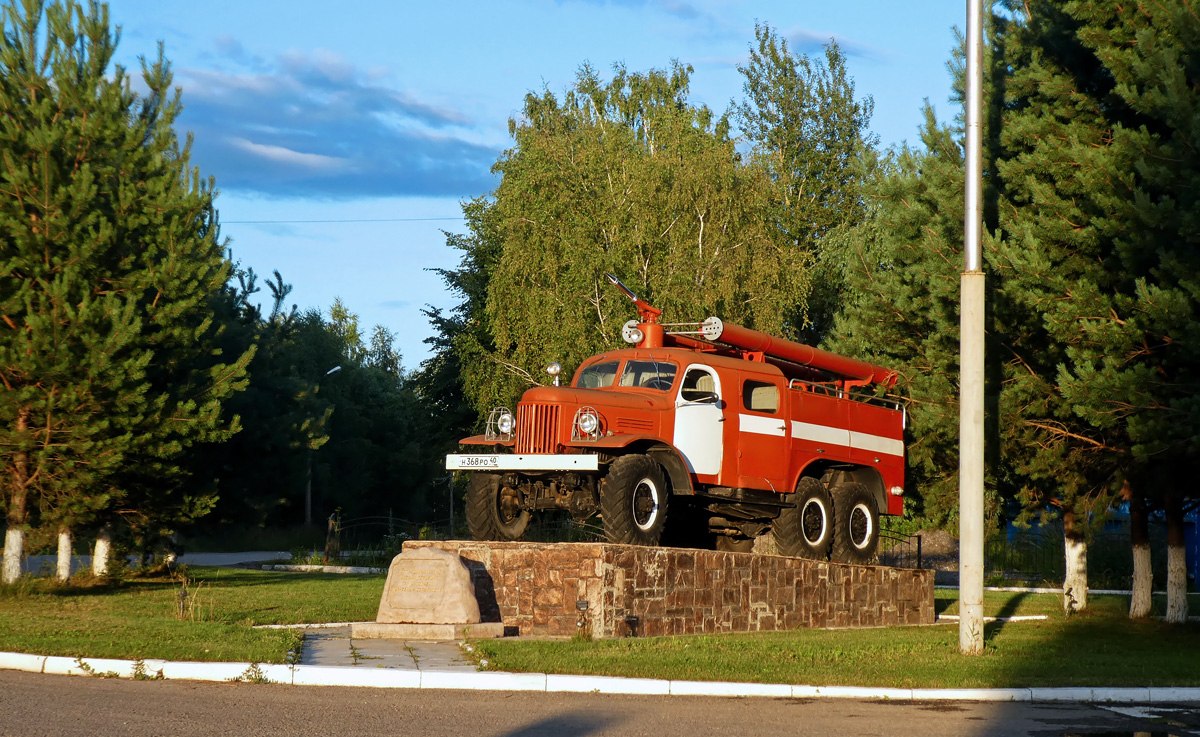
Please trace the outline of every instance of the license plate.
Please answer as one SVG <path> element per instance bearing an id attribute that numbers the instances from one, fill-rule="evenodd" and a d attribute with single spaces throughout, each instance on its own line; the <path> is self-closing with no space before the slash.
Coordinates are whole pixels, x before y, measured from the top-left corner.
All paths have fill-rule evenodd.
<path id="1" fill-rule="evenodd" d="M 480 456 L 460 456 L 459 463 L 461 468 L 499 468 L 499 460 L 497 456 L 491 455 L 482 455 Z"/>

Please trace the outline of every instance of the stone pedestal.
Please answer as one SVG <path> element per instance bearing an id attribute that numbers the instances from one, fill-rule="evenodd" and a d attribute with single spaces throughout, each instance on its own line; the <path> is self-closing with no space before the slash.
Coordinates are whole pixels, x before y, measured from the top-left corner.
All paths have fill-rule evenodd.
<path id="1" fill-rule="evenodd" d="M 931 624 L 935 621 L 934 571 L 840 564 L 771 555 L 589 543 L 529 543 L 454 541 L 407 541 L 404 555 L 431 548 L 452 552 L 462 560 L 474 577 L 476 595 L 484 620 L 504 623 L 509 632 L 527 636 L 565 637 L 582 634 L 596 638 L 790 630 L 795 628 L 860 627 Z"/>
<path id="2" fill-rule="evenodd" d="M 375 623 L 352 623 L 350 636 L 358 638 L 433 639 L 460 639 L 464 637 L 496 637 L 504 635 L 501 622 L 482 622 L 471 574 L 457 553 L 435 548 L 421 548 L 402 552 L 392 560 Z"/>

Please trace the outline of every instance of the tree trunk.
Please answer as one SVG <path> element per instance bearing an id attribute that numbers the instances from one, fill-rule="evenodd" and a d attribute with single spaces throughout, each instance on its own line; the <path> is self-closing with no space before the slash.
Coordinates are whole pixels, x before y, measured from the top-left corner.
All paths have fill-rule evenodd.
<path id="1" fill-rule="evenodd" d="M 1188 615 L 1186 556 L 1184 529 L 1184 518 L 1181 499 L 1177 495 L 1171 494 L 1166 497 L 1164 506 L 1167 528 L 1167 609 L 1165 621 L 1169 623 L 1186 623 Z"/>
<path id="2" fill-rule="evenodd" d="M 71 561 L 72 557 L 72 533 L 68 527 L 63 526 L 59 528 L 58 539 L 57 564 L 57 579 L 65 582 L 70 578 L 72 565 Z"/>
<path id="3" fill-rule="evenodd" d="M 13 584 L 20 578 L 23 553 L 24 531 L 10 523 L 6 530 L 3 563 L 2 581 L 6 584 Z"/>
<path id="4" fill-rule="evenodd" d="M 92 564 L 92 574 L 97 577 L 106 575 L 109 570 L 109 560 L 111 549 L 111 537 L 108 528 L 102 528 L 97 534 L 95 542 Z"/>
<path id="5" fill-rule="evenodd" d="M 1137 619 L 1149 617 L 1152 610 L 1151 594 L 1152 590 L 1151 550 L 1150 546 L 1148 514 L 1144 498 L 1137 494 L 1130 496 L 1130 526 L 1133 562 L 1132 594 L 1129 614 L 1130 618 Z"/>
<path id="6" fill-rule="evenodd" d="M 1064 524 L 1065 574 L 1063 589 L 1064 598 L 1063 603 L 1065 613 L 1069 615 L 1087 609 L 1087 546 L 1086 539 L 1082 531 L 1078 529 L 1075 512 L 1067 510 L 1063 517 Z"/>
<path id="7" fill-rule="evenodd" d="M 14 584 L 20 576 L 23 558 L 24 528 L 27 521 L 26 512 L 27 489 L 30 482 L 28 466 L 28 456 L 23 450 L 15 454 L 11 475 L 8 477 L 9 495 L 6 518 L 7 524 L 6 530 L 2 572 L 0 579 L 4 584 Z M 26 431 L 29 426 L 30 411 L 26 408 L 18 412 L 16 429 L 20 432 Z"/>

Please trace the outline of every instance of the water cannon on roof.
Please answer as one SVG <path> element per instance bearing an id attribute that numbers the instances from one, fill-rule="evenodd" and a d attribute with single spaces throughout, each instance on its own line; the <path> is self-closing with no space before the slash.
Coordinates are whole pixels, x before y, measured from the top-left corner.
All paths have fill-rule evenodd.
<path id="1" fill-rule="evenodd" d="M 606 273 L 606 278 L 636 304 L 641 321 L 630 320 L 623 326 L 622 336 L 625 341 L 640 348 L 678 347 L 692 350 L 711 351 L 724 345 L 741 353 L 741 357 L 773 364 L 791 376 L 811 380 L 825 377 L 851 385 L 881 384 L 891 388 L 899 377 L 895 371 L 817 348 L 730 323 L 713 316 L 700 323 L 659 323 L 662 311 L 643 300 L 611 273 Z M 690 330 L 665 330 L 680 327 L 695 328 Z"/>

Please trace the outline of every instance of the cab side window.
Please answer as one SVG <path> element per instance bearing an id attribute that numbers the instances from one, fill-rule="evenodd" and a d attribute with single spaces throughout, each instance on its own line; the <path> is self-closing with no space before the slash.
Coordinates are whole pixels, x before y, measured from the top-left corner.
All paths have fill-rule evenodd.
<path id="1" fill-rule="evenodd" d="M 680 397 L 686 402 L 712 402 L 717 400 L 716 388 L 713 377 L 708 371 L 698 368 L 692 368 L 687 371 L 681 384 Z"/>
<path id="2" fill-rule="evenodd" d="M 742 395 L 744 407 L 749 411 L 774 414 L 778 411 L 779 399 L 777 386 L 773 383 L 750 380 L 746 380 L 743 385 Z"/>

